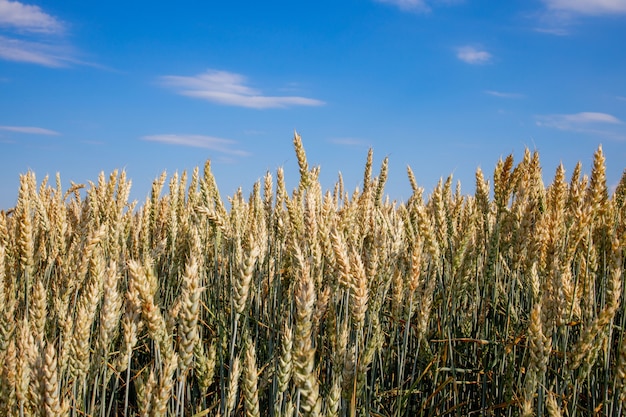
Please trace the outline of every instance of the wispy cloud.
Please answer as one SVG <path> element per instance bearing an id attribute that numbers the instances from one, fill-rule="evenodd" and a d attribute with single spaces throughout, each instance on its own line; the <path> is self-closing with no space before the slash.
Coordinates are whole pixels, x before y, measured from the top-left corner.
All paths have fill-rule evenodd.
<path id="1" fill-rule="evenodd" d="M 60 133 L 52 130 L 38 127 L 24 126 L 0 126 L 0 130 L 26 134 L 49 135 L 60 135 Z"/>
<path id="2" fill-rule="evenodd" d="M 20 2 L 7 0 L 0 0 L 0 26 L 8 26 L 22 31 L 42 33 L 58 33 L 63 32 L 64 28 L 63 24 L 56 18 L 44 12 L 40 7 L 32 5 L 27 5 Z"/>
<path id="3" fill-rule="evenodd" d="M 560 36 L 568 35 L 576 22 L 583 17 L 590 17 L 613 16 L 626 15 L 626 0 L 542 0 L 544 8 L 536 14 L 538 25 L 535 29 L 538 32 Z"/>
<path id="4" fill-rule="evenodd" d="M 626 101 L 626 96 L 616 96 L 616 99 L 622 101 Z"/>
<path id="5" fill-rule="evenodd" d="M 573 14 L 576 15 L 592 15 L 596 16 L 601 15 L 605 15 L 626 14 L 626 0 L 543 0 L 543 2 L 549 11 Z"/>
<path id="6" fill-rule="evenodd" d="M 399 8 L 404 11 L 421 11 L 425 12 L 431 10 L 427 3 L 423 0 L 374 0 L 379 3 L 389 4 Z"/>
<path id="7" fill-rule="evenodd" d="M 89 139 L 87 140 L 83 140 L 80 142 L 88 145 L 99 146 L 105 145 L 106 142 L 105 142 L 101 140 L 93 140 Z"/>
<path id="8" fill-rule="evenodd" d="M 457 58 L 469 64 L 475 65 L 486 64 L 492 61 L 492 55 L 484 49 L 471 46 L 464 46 L 457 49 Z"/>
<path id="9" fill-rule="evenodd" d="M 5 28 L 0 36 L 0 59 L 16 62 L 26 63 L 56 68 L 69 66 L 73 64 L 102 67 L 96 64 L 82 61 L 76 58 L 76 50 L 70 44 L 67 38 L 67 26 L 59 19 L 47 13 L 37 6 L 25 4 L 17 1 L 5 0 L 0 0 L 0 28 Z"/>
<path id="10" fill-rule="evenodd" d="M 29 63 L 50 67 L 64 67 L 77 62 L 72 56 L 70 48 L 57 43 L 33 42 L 19 39 L 0 36 L 0 58 L 10 61 Z"/>
<path id="11" fill-rule="evenodd" d="M 336 145 L 346 146 L 353 147 L 367 147 L 369 146 L 364 140 L 355 138 L 347 137 L 343 137 L 345 138 L 335 138 L 328 140 L 332 143 Z"/>
<path id="12" fill-rule="evenodd" d="M 572 127 L 596 123 L 605 124 L 621 124 L 622 122 L 614 116 L 606 113 L 594 112 L 579 112 L 581 113 L 569 114 L 561 114 L 537 116 L 539 126 L 546 126 L 560 129 L 567 130 Z"/>
<path id="13" fill-rule="evenodd" d="M 396 7 L 403 11 L 408 12 L 429 12 L 432 10 L 432 6 L 443 4 L 453 4 L 462 3 L 464 0 L 373 0 L 379 3 L 388 4 Z"/>
<path id="14" fill-rule="evenodd" d="M 548 26 L 542 27 L 536 27 L 534 30 L 537 32 L 558 36 L 564 36 L 569 35 L 570 31 L 566 28 L 563 22 L 559 23 L 552 21 L 554 22 L 548 22 Z"/>
<path id="15" fill-rule="evenodd" d="M 162 143 L 181 146 L 194 147 L 207 149 L 229 155 L 242 157 L 251 155 L 249 152 L 236 148 L 237 142 L 229 139 L 225 139 L 211 136 L 186 134 L 160 134 L 156 135 L 142 136 L 142 140 Z"/>
<path id="16" fill-rule="evenodd" d="M 492 90 L 485 90 L 484 93 L 492 96 L 500 98 L 517 99 L 524 98 L 525 96 L 524 94 L 505 92 L 498 91 Z"/>
<path id="17" fill-rule="evenodd" d="M 225 105 L 260 109 L 271 108 L 282 108 L 292 106 L 318 106 L 326 104 L 321 100 L 298 96 L 277 96 L 265 95 L 260 91 L 246 85 L 246 77 L 240 74 L 209 69 L 205 73 L 194 76 L 164 76 L 159 79 L 165 85 L 176 89 L 178 94 L 190 97 L 202 99 L 212 102 Z"/>
<path id="18" fill-rule="evenodd" d="M 610 114 L 598 112 L 582 112 L 571 114 L 562 114 L 542 115 L 536 116 L 536 124 L 541 127 L 546 127 L 560 130 L 599 135 L 620 139 L 625 139 L 624 133 L 615 129 L 623 127 L 623 122 L 616 117 Z"/>

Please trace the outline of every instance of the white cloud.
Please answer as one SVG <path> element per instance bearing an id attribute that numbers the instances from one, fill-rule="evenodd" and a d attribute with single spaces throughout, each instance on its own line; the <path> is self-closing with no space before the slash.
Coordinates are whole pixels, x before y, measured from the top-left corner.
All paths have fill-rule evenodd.
<path id="1" fill-rule="evenodd" d="M 344 137 L 346 138 L 334 138 L 330 140 L 330 142 L 337 145 L 355 147 L 366 147 L 368 146 L 366 142 L 360 139 L 348 137 Z"/>
<path id="2" fill-rule="evenodd" d="M 621 14 L 626 14 L 626 0 L 543 0 L 543 1 L 549 11 L 560 12 L 582 15 L 598 15 Z"/>
<path id="3" fill-rule="evenodd" d="M 465 46 L 457 49 L 457 58 L 469 64 L 477 65 L 480 64 L 485 64 L 490 62 L 493 56 L 488 52 L 484 50 L 476 48 L 472 46 Z"/>
<path id="4" fill-rule="evenodd" d="M 164 76 L 160 78 L 163 84 L 175 88 L 179 94 L 190 97 L 202 99 L 216 103 L 226 105 L 260 109 L 269 108 L 279 108 L 291 106 L 318 106 L 326 104 L 322 101 L 315 99 L 297 96 L 275 96 L 263 95 L 260 91 L 246 85 L 246 78 L 242 75 L 225 71 L 208 70 L 204 73 L 194 76 Z"/>
<path id="5" fill-rule="evenodd" d="M 616 96 L 616 99 L 622 101 L 626 101 L 626 97 L 624 96 Z"/>
<path id="6" fill-rule="evenodd" d="M 32 5 L 27 5 L 16 1 L 4 0 L 0 0 L 0 26 L 8 26 L 16 28 L 23 31 L 45 33 L 58 33 L 63 31 L 63 25 L 58 19 L 42 11 L 40 7 Z"/>
<path id="7" fill-rule="evenodd" d="M 40 7 L 9 0 L 0 0 L 0 28 L 6 28 L 0 36 L 0 59 L 16 62 L 27 63 L 50 67 L 66 67 L 72 64 L 99 66 L 98 65 L 80 61 L 75 58 L 75 51 L 66 40 L 66 29 L 64 24 L 56 18 L 44 12 Z"/>
<path id="8" fill-rule="evenodd" d="M 557 26 L 553 27 L 549 27 L 551 26 L 543 27 L 536 27 L 534 30 L 538 32 L 557 36 L 565 36 L 570 34 L 569 30 L 564 27 L 560 27 L 558 26 L 563 24 L 563 22 L 560 23 L 556 22 L 548 23 Z"/>
<path id="9" fill-rule="evenodd" d="M 516 93 L 503 92 L 491 90 L 487 90 L 483 93 L 496 97 L 502 98 L 517 99 L 526 97 L 522 94 Z"/>
<path id="10" fill-rule="evenodd" d="M 232 140 L 209 136 L 201 135 L 177 134 L 161 134 L 157 135 L 150 135 L 142 137 L 142 140 L 169 144 L 182 146 L 202 148 L 208 149 L 229 155 L 240 156 L 249 156 L 249 152 L 234 148 L 237 142 Z"/>
<path id="11" fill-rule="evenodd" d="M 604 136 L 622 140 L 625 139 L 622 129 L 614 129 L 623 127 L 623 122 L 619 119 L 611 114 L 596 112 L 582 112 L 573 114 L 564 114 L 542 115 L 536 116 L 536 126 L 552 128 L 560 130 Z"/>
<path id="12" fill-rule="evenodd" d="M 395 6 L 404 11 L 429 11 L 430 7 L 426 3 L 424 0 L 374 0 L 380 3 L 389 4 Z"/>
<path id="13" fill-rule="evenodd" d="M 606 113 L 592 112 L 580 112 L 582 113 L 548 115 L 538 116 L 538 125 L 552 127 L 565 130 L 579 126 L 593 124 L 621 124 L 622 122 L 614 116 Z"/>
<path id="14" fill-rule="evenodd" d="M 80 142 L 89 145 L 100 146 L 105 144 L 105 142 L 101 140 L 83 140 Z"/>
<path id="15" fill-rule="evenodd" d="M 27 134 L 50 135 L 60 135 L 60 133 L 55 131 L 43 128 L 38 127 L 22 126 L 0 126 L 0 130 Z"/>
<path id="16" fill-rule="evenodd" d="M 431 11 L 432 6 L 443 4 L 454 4 L 461 3 L 465 0 L 373 0 L 379 3 L 388 4 L 396 7 L 403 11 L 410 12 L 427 12 Z"/>
<path id="17" fill-rule="evenodd" d="M 0 36 L 0 58 L 11 61 L 29 63 L 52 67 L 63 67 L 75 61 L 66 47 L 59 45 L 40 42 L 34 42 Z"/>
<path id="18" fill-rule="evenodd" d="M 538 21 L 538 26 L 534 29 L 538 32 L 560 36 L 568 35 L 571 31 L 571 27 L 574 26 L 581 17 L 592 17 L 609 16 L 626 15 L 626 0 L 542 0 L 545 7 L 536 14 Z"/>

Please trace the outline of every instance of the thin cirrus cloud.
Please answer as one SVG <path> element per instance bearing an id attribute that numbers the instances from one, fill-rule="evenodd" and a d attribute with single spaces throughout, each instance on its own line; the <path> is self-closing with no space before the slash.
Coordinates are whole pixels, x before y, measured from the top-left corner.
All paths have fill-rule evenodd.
<path id="1" fill-rule="evenodd" d="M 346 146 L 351 147 L 366 147 L 368 146 L 366 142 L 360 139 L 348 137 L 345 137 L 341 138 L 336 138 L 330 139 L 330 142 L 336 145 Z"/>
<path id="2" fill-rule="evenodd" d="M 571 27 L 582 17 L 594 17 L 626 15 L 626 0 L 542 0 L 545 8 L 537 14 L 538 18 L 538 26 L 534 29 L 539 32 L 560 36 L 565 36 L 570 34 Z"/>
<path id="3" fill-rule="evenodd" d="M 403 11 L 408 12 L 430 12 L 433 6 L 441 4 L 449 4 L 461 3 L 463 0 L 396 0 L 374 0 L 375 2 L 380 3 L 391 5 L 396 7 Z"/>
<path id="4" fill-rule="evenodd" d="M 0 130 L 12 132 L 25 134 L 48 135 L 58 136 L 60 133 L 53 130 L 38 127 L 26 126 L 0 126 Z"/>
<path id="5" fill-rule="evenodd" d="M 242 157 L 249 156 L 249 152 L 236 148 L 237 142 L 233 140 L 204 135 L 182 134 L 160 134 L 156 135 L 152 135 L 144 136 L 140 139 L 147 141 L 162 143 L 173 145 L 201 148 L 212 150 L 226 155 Z"/>
<path id="6" fill-rule="evenodd" d="M 178 94 L 189 97 L 201 99 L 215 103 L 225 105 L 259 109 L 274 108 L 282 108 L 294 106 L 320 106 L 325 104 L 323 101 L 311 98 L 296 96 L 277 96 L 265 95 L 260 91 L 246 85 L 246 77 L 240 74 L 210 69 L 203 73 L 195 76 L 178 76 L 170 75 L 160 77 L 161 83 L 176 90 Z"/>
<path id="7" fill-rule="evenodd" d="M 76 61 L 72 56 L 71 52 L 67 46 L 60 45 L 41 42 L 35 42 L 0 36 L 0 58 L 10 61 L 36 64 L 49 67 L 64 67 Z"/>
<path id="8" fill-rule="evenodd" d="M 466 63 L 474 65 L 478 65 L 490 63 L 493 57 L 490 53 L 481 48 L 477 48 L 472 46 L 464 46 L 457 49 L 457 58 L 462 61 Z"/>
<path id="9" fill-rule="evenodd" d="M 580 15 L 601 15 L 626 14 L 626 0 L 543 0 L 543 2 L 549 11 Z"/>
<path id="10" fill-rule="evenodd" d="M 423 0 L 375 0 L 376 2 L 381 3 L 392 5 L 399 8 L 400 10 L 407 11 L 429 11 L 430 9 L 427 3 Z"/>
<path id="11" fill-rule="evenodd" d="M 25 63 L 57 68 L 64 67 L 77 63 L 86 64 L 75 59 L 73 49 L 68 43 L 65 36 L 67 31 L 65 24 L 55 17 L 47 13 L 38 6 L 30 5 L 16 1 L 0 0 L 0 28 L 5 28 L 4 34 L 0 36 L 0 59 L 16 62 Z"/>
<path id="12" fill-rule="evenodd" d="M 615 130 L 614 128 L 623 125 L 622 121 L 611 114 L 598 112 L 579 112 L 581 113 L 542 115 L 536 116 L 536 126 L 558 129 L 558 130 L 569 131 L 599 135 L 620 139 L 624 139 L 623 133 Z"/>
<path id="13" fill-rule="evenodd" d="M 514 99 L 518 99 L 523 98 L 526 96 L 518 93 L 504 92 L 492 90 L 485 90 L 484 93 L 495 97 L 501 98 Z"/>

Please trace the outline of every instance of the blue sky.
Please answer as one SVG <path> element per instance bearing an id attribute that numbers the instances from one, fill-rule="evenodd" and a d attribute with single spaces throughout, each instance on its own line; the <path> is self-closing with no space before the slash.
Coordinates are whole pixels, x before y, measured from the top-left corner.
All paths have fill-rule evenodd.
<path id="1" fill-rule="evenodd" d="M 20 174 L 33 169 L 39 181 L 60 171 L 64 187 L 97 179 L 98 174 L 124 168 L 134 184 L 131 198 L 143 203 L 153 180 L 164 170 L 171 174 L 201 166 L 210 158 L 222 195 L 232 195 L 240 185 L 247 194 L 256 180 L 283 166 L 289 186 L 295 186 L 298 171 L 292 143 L 294 129 L 302 135 L 310 165 L 320 165 L 323 187 L 331 189 L 341 171 L 347 191 L 359 186 L 368 149 L 373 147 L 376 170 L 385 156 L 389 156 L 389 178 L 386 190 L 392 199 L 404 201 L 411 195 L 405 167 L 410 164 L 420 185 L 429 193 L 439 180 L 451 174 L 462 183 L 463 193 L 474 193 L 474 172 L 479 165 L 490 178 L 497 159 L 513 153 L 518 162 L 526 147 L 539 150 L 547 182 L 561 161 L 569 174 L 578 160 L 589 174 L 594 150 L 602 143 L 606 157 L 608 185 L 616 185 L 626 164 L 626 0 L 549 0 L 496 2 L 473 0 L 352 0 L 304 2 L 284 1 L 177 2 L 145 1 L 119 2 L 0 0 L 0 209 L 15 205 Z"/>

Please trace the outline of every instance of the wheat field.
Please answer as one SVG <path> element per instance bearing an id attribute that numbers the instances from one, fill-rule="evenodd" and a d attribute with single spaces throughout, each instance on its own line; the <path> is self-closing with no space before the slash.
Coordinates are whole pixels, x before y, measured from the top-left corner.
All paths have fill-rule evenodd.
<path id="1" fill-rule="evenodd" d="M 613 193 L 607 188 L 602 148 L 594 153 L 592 173 L 585 175 L 577 164 L 567 179 L 564 166 L 557 167 L 551 183 L 545 186 L 538 153 L 527 151 L 517 165 L 511 156 L 497 162 L 490 183 L 479 168 L 473 194 L 463 195 L 450 176 L 425 197 L 408 167 L 413 194 L 405 203 L 390 202 L 384 191 L 387 174 L 387 158 L 374 176 L 371 150 L 367 156 L 361 189 L 345 191 L 340 177 L 333 190 L 323 190 L 318 179 L 320 167 L 309 167 L 300 135 L 293 136 L 300 177 L 296 189 L 287 191 L 282 168 L 258 181 L 247 199 L 240 191 L 223 202 L 209 163 L 190 174 L 157 177 L 144 203 L 129 202 L 130 181 L 122 171 L 100 176 L 96 182 L 63 189 L 58 174 L 54 185 L 46 178 L 38 184 L 34 172 L 22 174 L 16 207 L 0 214 L 0 416 L 390 416 L 622 416 L 626 399 L 626 348 L 623 257 L 626 247 L 626 174 Z"/>

